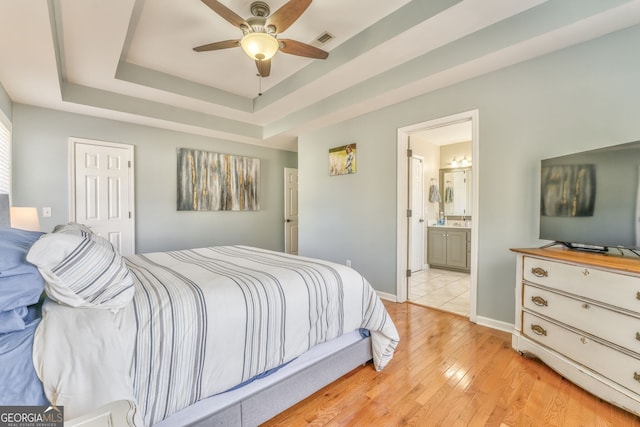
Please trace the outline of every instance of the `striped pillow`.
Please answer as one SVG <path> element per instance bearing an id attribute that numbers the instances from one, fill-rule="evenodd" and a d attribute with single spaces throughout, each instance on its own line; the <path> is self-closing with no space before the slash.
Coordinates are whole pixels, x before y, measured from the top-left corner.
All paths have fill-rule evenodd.
<path id="1" fill-rule="evenodd" d="M 56 225 L 52 232 L 55 233 L 59 232 L 63 232 L 80 235 L 84 237 L 90 237 L 93 233 L 91 228 L 83 224 L 71 222 L 64 224 Z"/>
<path id="2" fill-rule="evenodd" d="M 45 281 L 45 291 L 50 298 L 61 304 L 76 307 L 89 307 L 109 309 L 116 309 L 124 307 L 132 300 L 134 292 L 132 277 L 121 256 L 105 238 L 96 239 L 100 236 L 59 232 L 44 235 L 34 243 L 27 255 L 27 260 L 37 266 Z"/>
<path id="3" fill-rule="evenodd" d="M 114 248 L 110 241 L 99 235 L 94 233 L 90 228 L 82 224 L 76 223 L 69 223 L 62 225 L 58 225 L 53 229 L 52 233 L 65 233 L 77 235 L 94 241 L 100 244 L 109 248 Z"/>

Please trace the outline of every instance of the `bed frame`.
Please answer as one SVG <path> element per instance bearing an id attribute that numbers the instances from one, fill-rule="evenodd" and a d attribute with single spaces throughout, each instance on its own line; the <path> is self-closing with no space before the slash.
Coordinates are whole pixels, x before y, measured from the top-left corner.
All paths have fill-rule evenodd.
<path id="1" fill-rule="evenodd" d="M 233 399 L 220 409 L 217 401 L 222 395 L 206 398 L 160 422 L 154 427 L 176 427 L 180 426 L 199 427 L 222 426 L 239 426 L 254 427 L 265 422 L 356 368 L 372 360 L 371 341 L 368 337 L 354 343 L 334 353 L 328 355 L 301 369 L 293 369 L 293 373 L 286 367 L 265 378 L 257 380 L 250 384 L 253 390 L 249 393 L 238 393 L 238 399 Z M 264 382 L 273 383 L 265 387 Z"/>

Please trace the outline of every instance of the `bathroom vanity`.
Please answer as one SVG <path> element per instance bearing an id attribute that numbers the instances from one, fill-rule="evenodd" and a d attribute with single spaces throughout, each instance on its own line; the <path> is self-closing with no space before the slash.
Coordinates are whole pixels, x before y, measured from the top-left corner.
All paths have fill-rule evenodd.
<path id="1" fill-rule="evenodd" d="M 470 272 L 471 229 L 469 227 L 446 226 L 429 226 L 427 230 L 427 261 L 430 267 L 459 271 Z"/>

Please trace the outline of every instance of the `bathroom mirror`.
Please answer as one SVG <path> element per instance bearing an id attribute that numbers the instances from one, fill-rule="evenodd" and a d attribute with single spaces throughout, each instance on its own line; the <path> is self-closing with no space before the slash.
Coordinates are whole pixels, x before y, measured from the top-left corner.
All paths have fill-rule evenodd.
<path id="1" fill-rule="evenodd" d="M 465 216 L 470 217 L 472 214 L 472 173 L 471 168 L 453 168 L 449 169 L 440 169 L 440 179 L 443 211 L 446 216 Z"/>

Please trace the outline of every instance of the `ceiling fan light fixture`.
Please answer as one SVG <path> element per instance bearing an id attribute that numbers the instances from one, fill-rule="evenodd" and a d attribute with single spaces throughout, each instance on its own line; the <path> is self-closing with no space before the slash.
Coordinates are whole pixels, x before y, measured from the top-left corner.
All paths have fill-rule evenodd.
<path id="1" fill-rule="evenodd" d="M 241 40 L 240 44 L 245 53 L 251 58 L 255 60 L 268 60 L 272 58 L 279 49 L 279 43 L 276 38 L 269 34 L 260 32 L 247 33 Z"/>

